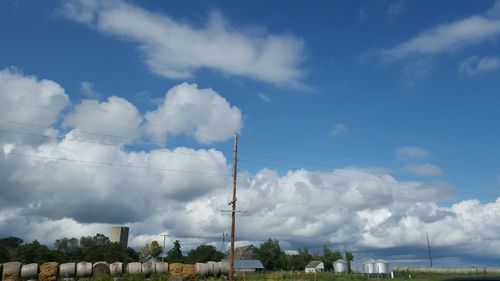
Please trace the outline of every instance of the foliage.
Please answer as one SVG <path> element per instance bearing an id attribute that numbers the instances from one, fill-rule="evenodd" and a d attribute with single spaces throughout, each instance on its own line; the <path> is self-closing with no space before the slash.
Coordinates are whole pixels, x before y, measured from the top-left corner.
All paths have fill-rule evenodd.
<path id="1" fill-rule="evenodd" d="M 8 262 L 10 260 L 10 256 L 9 249 L 6 247 L 2 245 L 0 245 L 0 263 Z"/>
<path id="2" fill-rule="evenodd" d="M 24 241 L 21 239 L 17 237 L 9 236 L 11 237 L 1 238 L 0 241 L 0 245 L 5 247 L 8 249 L 14 249 L 20 246 Z"/>
<path id="3" fill-rule="evenodd" d="M 140 257 L 141 259 L 151 255 L 156 258 L 159 258 L 161 255 L 163 251 L 163 249 L 158 242 L 158 241 L 155 240 L 148 244 L 147 242 L 140 250 Z"/>
<path id="4" fill-rule="evenodd" d="M 324 246 L 323 249 L 323 256 L 319 259 L 324 263 L 324 267 L 326 271 L 334 269 L 333 268 L 333 262 L 337 260 L 342 258 L 342 254 L 338 251 L 334 251 L 329 248 L 330 247 Z"/>
<path id="5" fill-rule="evenodd" d="M 217 250 L 214 246 L 210 245 L 203 244 L 190 251 L 189 252 L 186 258 L 186 262 L 189 263 L 193 264 L 197 262 L 199 262 L 203 263 L 209 261 L 219 261 L 224 258 L 225 254 L 221 252 L 217 251 Z"/>
<path id="6" fill-rule="evenodd" d="M 298 250 L 298 255 L 287 255 L 289 262 L 287 270 L 304 270 L 306 265 L 312 260 L 312 255 L 309 254 L 308 248 L 305 247 Z"/>
<path id="7" fill-rule="evenodd" d="M 171 263 L 178 262 L 183 262 L 184 260 L 184 258 L 182 254 L 182 251 L 180 243 L 178 240 L 175 240 L 173 248 L 168 251 L 166 260 Z"/>
<path id="8" fill-rule="evenodd" d="M 265 269 L 268 270 L 286 269 L 287 263 L 285 253 L 281 249 L 279 245 L 279 241 L 269 238 L 268 241 L 263 243 L 257 251 L 257 256 L 262 263 Z"/>
<path id="9" fill-rule="evenodd" d="M 25 244 L 18 247 L 13 251 L 12 257 L 17 261 L 24 263 L 42 263 L 52 259 L 53 255 L 50 249 L 45 245 L 41 244 L 36 240 L 31 243 Z"/>

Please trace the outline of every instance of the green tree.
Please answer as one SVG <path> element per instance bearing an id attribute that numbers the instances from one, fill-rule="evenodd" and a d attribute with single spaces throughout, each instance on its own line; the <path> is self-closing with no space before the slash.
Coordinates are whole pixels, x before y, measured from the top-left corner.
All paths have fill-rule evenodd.
<path id="1" fill-rule="evenodd" d="M 175 240 L 173 248 L 168 251 L 167 256 L 167 261 L 171 263 L 176 262 L 183 262 L 184 260 L 184 258 L 182 254 L 182 251 L 180 243 L 178 240 Z"/>
<path id="2" fill-rule="evenodd" d="M 279 245 L 279 241 L 269 238 L 267 242 L 262 243 L 257 251 L 257 255 L 259 259 L 267 270 L 273 270 L 286 268 L 286 258 L 285 254 L 281 249 Z"/>
<path id="3" fill-rule="evenodd" d="M 337 260 L 342 258 L 342 254 L 338 251 L 334 251 L 329 248 L 330 247 L 324 246 L 323 249 L 323 255 L 321 258 L 321 260 L 324 264 L 325 270 L 332 270 L 333 268 L 333 262 Z"/>
<path id="4" fill-rule="evenodd" d="M 11 237 L 1 238 L 0 241 L 0 245 L 5 247 L 9 249 L 14 249 L 22 245 L 24 241 L 21 239 L 17 237 L 9 236 Z"/>
<path id="5" fill-rule="evenodd" d="M 354 257 L 352 253 L 350 252 L 346 252 L 345 257 L 346 262 L 347 260 L 348 266 L 348 271 L 351 272 L 351 262 L 353 261 Z"/>
<path id="6" fill-rule="evenodd" d="M 217 251 L 217 250 L 214 246 L 210 245 L 203 244 L 188 252 L 188 254 L 186 258 L 186 262 L 188 263 L 192 263 L 193 264 L 197 262 L 204 263 L 208 261 L 219 261 L 224 258 L 225 254 L 221 252 Z"/>
<path id="7" fill-rule="evenodd" d="M 155 240 L 148 244 L 147 242 L 141 249 L 140 252 L 140 257 L 141 259 L 146 257 L 149 255 L 151 255 L 155 257 L 156 258 L 160 257 L 161 253 L 162 253 L 163 249 L 158 242 L 158 241 Z"/>
<path id="8" fill-rule="evenodd" d="M 40 244 L 36 239 L 31 243 L 25 244 L 18 247 L 14 250 L 13 258 L 18 261 L 24 263 L 43 263 L 47 261 L 52 259 L 53 256 L 51 250 L 45 245 Z"/>
<path id="9" fill-rule="evenodd" d="M 308 248 L 305 247 L 298 250 L 298 254 L 296 255 L 292 255 L 290 259 L 290 264 L 289 269 L 294 270 L 304 270 L 306 265 L 312 260 L 312 256 L 313 255 L 309 254 Z"/>
<path id="10" fill-rule="evenodd" d="M 2 245 L 0 245 L 0 263 L 9 262 L 10 260 L 10 256 L 9 249 L 6 247 Z"/>

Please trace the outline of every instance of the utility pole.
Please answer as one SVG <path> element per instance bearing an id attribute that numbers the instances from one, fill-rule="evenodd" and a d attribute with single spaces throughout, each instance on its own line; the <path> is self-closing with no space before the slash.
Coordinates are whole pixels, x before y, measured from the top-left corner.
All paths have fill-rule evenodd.
<path id="1" fill-rule="evenodd" d="M 428 233 L 426 231 L 427 240 L 428 252 L 430 264 L 431 269 L 433 267 L 432 260 L 431 251 L 430 246 Z"/>
<path id="2" fill-rule="evenodd" d="M 163 242 L 162 257 L 162 262 L 164 262 L 165 250 L 165 240 L 166 236 L 169 236 L 165 234 L 160 235 L 163 236 Z"/>
<path id="3" fill-rule="evenodd" d="M 235 225 L 236 203 L 237 198 L 236 197 L 237 170 L 237 158 L 238 140 L 238 136 L 236 133 L 234 136 L 234 148 L 233 171 L 233 198 L 229 205 L 232 205 L 232 209 L 230 241 L 230 257 L 229 280 L 234 281 L 234 255 Z"/>

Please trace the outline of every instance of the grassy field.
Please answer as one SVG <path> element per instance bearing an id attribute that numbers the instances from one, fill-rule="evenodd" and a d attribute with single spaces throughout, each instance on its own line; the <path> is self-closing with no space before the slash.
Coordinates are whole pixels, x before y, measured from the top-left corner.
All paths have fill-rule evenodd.
<path id="1" fill-rule="evenodd" d="M 369 277 L 363 274 L 351 274 L 347 275 L 343 274 L 336 274 L 327 272 L 315 274 L 295 273 L 244 273 L 239 272 L 236 277 L 236 281 L 350 281 L 373 280 L 380 280 L 384 279 L 389 280 L 433 281 L 460 280 L 500 280 L 500 276 L 463 274 L 459 275 L 412 273 L 410 277 L 407 273 L 396 274 L 395 279 L 385 278 Z M 151 276 L 137 275 L 124 275 L 119 281 L 170 281 L 175 280 L 168 275 L 162 274 L 155 274 Z M 227 277 L 197 277 L 191 281 L 227 281 Z M 92 278 L 86 281 L 114 281 L 113 277 L 106 277 Z"/>

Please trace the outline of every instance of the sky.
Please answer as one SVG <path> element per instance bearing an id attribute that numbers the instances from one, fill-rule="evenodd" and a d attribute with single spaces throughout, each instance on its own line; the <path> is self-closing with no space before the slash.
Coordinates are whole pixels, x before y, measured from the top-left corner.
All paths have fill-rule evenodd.
<path id="1" fill-rule="evenodd" d="M 292 1 L 285 3 L 262 1 L 237 2 L 225 1 L 45 1 L 23 0 L 0 2 L 0 237 L 11 235 L 52 245 L 54 239 L 102 233 L 110 235 L 111 226 L 130 226 L 130 245 L 137 248 L 168 233 L 167 244 L 179 239 L 185 251 L 206 242 L 226 251 L 221 236 L 229 231 L 230 217 L 226 211 L 231 197 L 234 133 L 238 133 L 238 210 L 236 245 L 259 244 L 270 238 L 278 239 L 283 250 L 294 250 L 305 246 L 316 252 L 324 246 L 339 250 L 345 247 L 354 253 L 357 264 L 368 258 L 386 258 L 392 265 L 421 266 L 428 265 L 426 233 L 429 237 L 435 266 L 499 266 L 500 226 L 500 148 L 497 141 L 500 134 L 500 1 Z"/>

